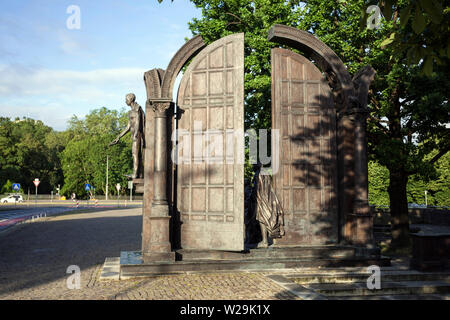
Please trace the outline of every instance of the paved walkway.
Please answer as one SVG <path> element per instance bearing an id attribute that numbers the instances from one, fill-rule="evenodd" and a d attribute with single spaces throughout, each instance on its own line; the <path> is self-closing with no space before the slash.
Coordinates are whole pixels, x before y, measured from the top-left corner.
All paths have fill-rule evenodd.
<path id="1" fill-rule="evenodd" d="M 21 225 L 7 234 L 0 235 L 0 299 L 294 299 L 298 297 L 262 274 L 237 272 L 232 273 L 198 274 L 167 276 L 135 280 L 110 281 L 98 281 L 102 265 L 106 257 L 118 257 L 121 251 L 140 250 L 141 208 L 124 210 L 108 210 L 86 213 L 68 213 Z M 70 265 L 78 265 L 81 271 L 81 289 L 67 289 L 67 279 L 71 275 L 65 272 Z"/>

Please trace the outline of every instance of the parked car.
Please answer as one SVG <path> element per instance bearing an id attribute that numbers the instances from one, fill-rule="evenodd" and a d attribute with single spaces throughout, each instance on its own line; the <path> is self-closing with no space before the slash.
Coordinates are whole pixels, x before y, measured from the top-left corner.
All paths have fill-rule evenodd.
<path id="1" fill-rule="evenodd" d="M 1 204 L 2 203 L 8 203 L 23 202 L 23 199 L 22 195 L 10 195 L 8 196 L 0 199 Z"/>

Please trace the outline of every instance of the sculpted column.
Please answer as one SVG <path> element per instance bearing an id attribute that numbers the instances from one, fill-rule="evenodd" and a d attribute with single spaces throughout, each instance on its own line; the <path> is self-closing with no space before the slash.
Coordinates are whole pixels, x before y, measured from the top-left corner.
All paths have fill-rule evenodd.
<path id="1" fill-rule="evenodd" d="M 354 108 L 352 117 L 354 122 L 355 134 L 355 153 L 354 157 L 355 177 L 354 181 L 355 195 L 353 207 L 353 214 L 351 214 L 351 218 L 353 226 L 353 231 L 351 237 L 353 243 L 361 245 L 370 245 L 373 241 L 373 218 L 371 214 L 368 199 L 368 173 L 367 152 L 366 129 L 366 120 L 368 112 L 366 108 Z"/>
<path id="2" fill-rule="evenodd" d="M 338 127 L 339 143 L 338 148 L 339 182 L 340 213 L 341 231 L 341 240 L 344 242 L 352 242 L 352 236 L 355 232 L 353 225 L 351 216 L 353 212 L 354 196 L 354 177 L 355 173 L 354 168 L 354 143 L 354 122 L 351 114 L 346 111 L 341 111 L 338 115 Z"/>
<path id="3" fill-rule="evenodd" d="M 168 157 L 167 142 L 168 137 L 167 128 L 167 112 L 171 105 L 171 100 L 167 99 L 150 98 L 149 102 L 154 112 L 154 160 L 153 183 L 153 197 L 151 211 L 149 218 L 150 222 L 149 246 L 147 251 L 143 253 L 144 262 L 171 261 L 175 261 L 175 253 L 171 252 L 170 233 L 169 225 L 170 221 L 169 209 L 169 205 L 167 197 L 167 155 Z"/>
<path id="4" fill-rule="evenodd" d="M 355 89 L 356 96 L 353 100 L 353 107 L 350 111 L 354 125 L 355 146 L 354 153 L 355 164 L 354 162 L 355 174 L 354 184 L 355 195 L 352 218 L 353 231 L 352 236 L 352 242 L 356 244 L 369 246 L 373 244 L 373 217 L 370 211 L 368 196 L 368 167 L 367 148 L 366 125 L 367 117 L 369 113 L 367 106 L 368 94 L 369 88 L 376 74 L 375 70 L 371 66 L 366 66 L 359 70 L 352 79 Z"/>

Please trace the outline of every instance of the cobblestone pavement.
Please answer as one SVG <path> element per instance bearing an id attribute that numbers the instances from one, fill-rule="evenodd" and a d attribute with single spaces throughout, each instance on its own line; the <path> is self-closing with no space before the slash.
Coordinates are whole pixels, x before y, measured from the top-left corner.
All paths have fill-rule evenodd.
<path id="1" fill-rule="evenodd" d="M 293 299 L 297 297 L 260 273 L 248 273 L 244 272 L 228 273 L 186 274 L 117 281 L 98 281 L 102 265 L 106 257 L 116 257 L 123 251 L 137 250 L 140 246 L 141 220 L 141 208 L 124 210 L 109 210 L 86 213 L 70 213 L 55 217 L 45 218 L 37 222 L 20 225 L 13 231 L 0 236 L 0 299 L 150 299 Z M 81 270 L 81 282 L 80 289 L 67 289 L 67 280 L 70 275 L 65 272 L 70 265 L 78 265 Z"/>

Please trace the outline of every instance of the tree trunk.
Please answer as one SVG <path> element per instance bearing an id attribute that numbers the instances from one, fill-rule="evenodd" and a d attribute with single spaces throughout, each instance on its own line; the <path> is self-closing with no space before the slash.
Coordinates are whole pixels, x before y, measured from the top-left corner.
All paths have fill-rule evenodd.
<path id="1" fill-rule="evenodd" d="M 396 169 L 389 169 L 390 173 L 390 184 L 388 189 L 390 200 L 390 204 L 392 239 L 391 247 L 395 248 L 403 248 L 410 245 L 408 208 L 406 186 L 407 188 L 408 174 L 403 170 Z"/>

